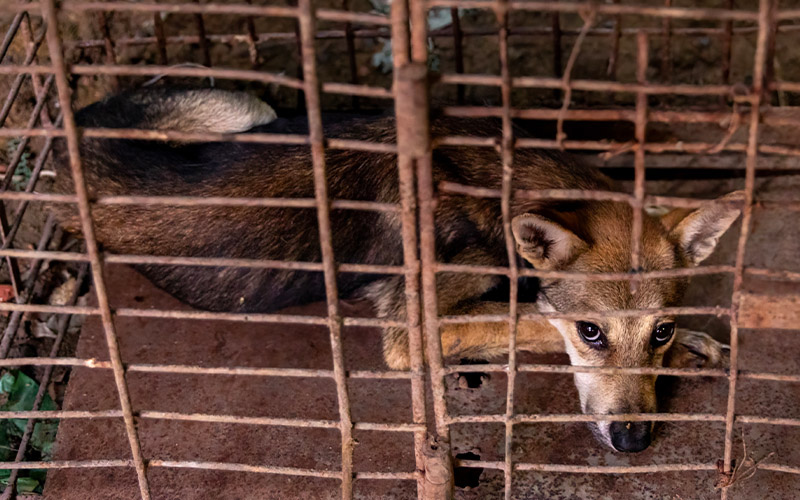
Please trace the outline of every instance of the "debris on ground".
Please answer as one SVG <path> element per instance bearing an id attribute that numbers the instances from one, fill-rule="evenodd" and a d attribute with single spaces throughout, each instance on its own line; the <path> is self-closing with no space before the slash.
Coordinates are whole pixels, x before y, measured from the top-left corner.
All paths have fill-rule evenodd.
<path id="1" fill-rule="evenodd" d="M 0 407 L 0 411 L 33 411 L 39 385 L 36 381 L 19 371 L 11 371 L 0 377 L 0 400 L 4 401 Z M 28 461 L 51 460 L 59 420 L 39 420 L 34 425 L 24 460 Z M 28 419 L 5 419 L 0 422 L 0 461 L 14 461 L 28 423 Z M 34 469 L 30 470 L 20 470 L 16 482 L 16 490 L 21 493 L 41 493 L 46 473 L 45 469 Z M 45 394 L 38 410 L 47 411 L 57 410 L 57 406 L 51 397 Z M 7 485 L 11 474 L 10 469 L 0 469 L 0 484 Z"/>

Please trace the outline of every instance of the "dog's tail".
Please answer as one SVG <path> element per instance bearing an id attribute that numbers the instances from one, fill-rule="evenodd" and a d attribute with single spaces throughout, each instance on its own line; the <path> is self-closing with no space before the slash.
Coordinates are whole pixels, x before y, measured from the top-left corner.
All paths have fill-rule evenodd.
<path id="1" fill-rule="evenodd" d="M 144 88 L 109 97 L 83 109 L 76 114 L 76 121 L 79 126 L 114 128 L 133 128 L 159 130 L 178 130 L 184 132 L 203 132 L 232 133 L 243 132 L 256 126 L 268 124 L 276 118 L 276 113 L 268 104 L 247 93 L 212 89 L 190 89 Z"/>
<path id="2" fill-rule="evenodd" d="M 79 111 L 74 115 L 78 127 L 159 130 L 175 130 L 183 132 L 239 133 L 272 122 L 276 117 L 275 111 L 266 103 L 247 93 L 212 89 L 143 88 L 108 97 Z M 190 152 L 174 145 L 160 141 L 94 138 L 82 138 L 80 145 L 80 155 L 90 197 L 105 194 L 155 194 L 159 185 L 179 185 L 172 177 L 201 170 L 195 148 Z M 65 141 L 57 140 L 54 144 L 56 179 L 54 191 L 64 193 L 75 193 Z M 55 209 L 63 224 L 69 228 L 75 220 L 75 211 L 68 209 Z"/>

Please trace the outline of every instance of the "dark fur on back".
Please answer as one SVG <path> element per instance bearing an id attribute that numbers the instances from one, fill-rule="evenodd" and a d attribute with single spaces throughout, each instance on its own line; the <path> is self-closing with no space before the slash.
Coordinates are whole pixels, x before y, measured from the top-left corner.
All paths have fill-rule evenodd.
<path id="1" fill-rule="evenodd" d="M 231 143 L 198 143 L 178 144 L 155 141 L 103 139 L 82 139 L 81 154 L 90 196 L 117 195 L 314 198 L 311 151 L 307 146 Z M 320 262 L 320 255 L 316 215 L 314 209 L 250 208 L 239 207 L 105 206 L 93 208 L 97 237 L 105 249 L 115 253 L 264 259 Z M 139 270 L 160 287 L 193 306 L 219 311 L 269 312 L 289 305 L 324 299 L 323 273 L 264 269 L 169 266 L 138 266 Z M 481 264 L 507 265 L 499 200 L 439 194 L 436 215 L 438 260 L 449 262 L 466 249 L 481 249 Z M 332 219 L 335 259 L 340 263 L 402 264 L 402 246 L 399 216 L 393 214 L 334 209 Z M 329 198 L 400 203 L 395 155 L 327 149 L 326 155 Z M 609 181 L 594 169 L 586 168 L 560 154 L 529 150 L 516 150 L 514 187 L 520 189 L 564 188 L 577 189 L 610 189 Z M 152 128 L 167 101 L 180 98 L 165 90 L 148 90 L 114 96 L 76 113 L 79 127 Z M 498 153 L 490 148 L 440 148 L 433 152 L 434 182 L 449 181 L 490 188 L 500 188 L 502 169 Z M 326 137 L 394 142 L 394 119 L 390 117 L 323 117 Z M 433 135 L 450 134 L 500 136 L 497 122 L 481 120 L 473 122 L 433 119 Z M 267 125 L 254 128 L 252 132 L 307 134 L 306 117 L 280 118 Z M 340 294 L 344 297 L 356 296 L 363 285 L 379 277 L 348 273 L 339 275 Z M 57 149 L 57 191 L 74 192 L 62 143 Z M 74 209 L 62 208 L 59 213 L 65 226 L 78 231 L 79 225 Z M 511 215 L 544 209 L 538 203 L 514 201 Z M 582 203 L 546 207 L 556 213 L 581 211 Z M 476 289 L 476 298 L 486 291 Z"/>

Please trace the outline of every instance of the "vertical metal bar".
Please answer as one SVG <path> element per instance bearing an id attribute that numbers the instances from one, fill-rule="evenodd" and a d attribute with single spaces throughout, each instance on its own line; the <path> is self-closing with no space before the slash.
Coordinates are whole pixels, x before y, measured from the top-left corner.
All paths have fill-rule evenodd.
<path id="1" fill-rule="evenodd" d="M 592 9 L 585 16 L 582 14 L 584 22 L 582 29 L 577 37 L 569 56 L 562 78 L 561 89 L 563 102 L 558 114 L 556 126 L 556 139 L 561 149 L 563 149 L 563 142 L 567 137 L 563 129 L 565 118 L 571 102 L 572 91 L 571 74 L 580 52 L 583 43 L 596 18 L 596 10 Z"/>
<path id="2" fill-rule="evenodd" d="M 295 36 L 296 48 L 298 52 L 298 60 L 304 60 L 303 51 L 303 44 L 301 40 L 301 29 L 299 21 L 296 19 L 294 28 Z M 296 92 L 296 109 L 301 111 L 304 107 L 306 102 L 302 98 L 302 94 L 303 90 L 298 88 Z M 304 68 L 302 64 L 297 66 L 296 77 L 302 81 L 304 77 Z M 298 5 L 298 0 L 287 0 L 288 5 L 293 7 Z"/>
<path id="3" fill-rule="evenodd" d="M 428 59 L 428 27 L 427 22 L 428 10 L 425 0 L 409 0 L 410 9 L 411 35 L 411 48 L 412 62 L 421 63 L 427 65 Z"/>
<path id="4" fill-rule="evenodd" d="M 22 311 L 13 311 L 9 316 L 7 325 L 4 331 L 2 341 L 0 341 L 0 359 L 6 358 L 12 345 L 18 331 L 21 320 L 24 314 Z M 21 293 L 21 298 L 20 303 L 32 301 L 34 288 L 36 283 L 36 279 L 44 260 L 38 259 L 31 263 L 30 270 L 30 275 L 24 289 Z M 52 235 L 52 227 L 47 224 L 36 250 L 45 250 L 46 246 L 49 242 Z"/>
<path id="5" fill-rule="evenodd" d="M 635 132 L 636 146 L 634 160 L 634 200 L 632 207 L 631 272 L 638 273 L 641 269 L 641 246 L 645 189 L 645 149 L 648 106 L 647 95 L 640 91 L 636 97 L 635 122 Z M 642 84 L 646 83 L 646 73 L 649 62 L 649 46 L 647 33 L 640 30 L 637 34 L 637 67 L 636 74 L 638 83 Z M 632 294 L 636 291 L 639 283 L 638 279 L 634 279 L 629 282 Z"/>
<path id="6" fill-rule="evenodd" d="M 501 204 L 502 219 L 509 269 L 509 309 L 508 328 L 509 332 L 505 423 L 504 470 L 504 492 L 505 500 L 512 500 L 513 463 L 513 437 L 514 397 L 517 368 L 517 354 L 516 349 L 518 314 L 518 271 L 515 241 L 512 234 L 510 204 L 513 176 L 514 139 L 511 115 L 512 78 L 509 66 L 509 53 L 508 0 L 498 0 L 495 13 L 500 26 L 499 37 L 499 52 L 501 65 L 502 127 L 501 155 L 502 167 Z"/>
<path id="7" fill-rule="evenodd" d="M 39 386 L 31 410 L 38 411 L 42 403 L 55 365 L 47 365 L 39 381 Z M 61 315 L 56 330 L 57 334 L 49 353 L 50 358 L 56 357 L 60 348 L 70 320 L 71 315 Z M 36 419 L 28 419 L 14 460 L 16 463 L 24 460 L 27 447 L 35 426 Z M 51 239 L 55 225 L 55 220 L 52 215 L 46 221 L 44 231 L 37 246 L 37 250 L 45 250 Z M 15 490 L 19 469 L 12 469 L 7 482 L 7 486 L 0 496 L 0 500 L 10 500 Z M 87 273 L 87 265 L 82 265 L 76 280 L 76 285 L 71 297 L 69 297 L 68 304 L 74 304 L 78 297 L 79 291 Z M 33 277 L 32 282 L 36 281 L 37 270 Z"/>
<path id="8" fill-rule="evenodd" d="M 661 61 L 661 76 L 663 81 L 671 81 L 672 65 L 671 36 L 671 19 L 665 16 L 662 20 L 662 34 Z M 671 7 L 672 3 L 672 0 L 665 0 L 665 7 Z"/>
<path id="9" fill-rule="evenodd" d="M 98 26 L 104 41 L 105 62 L 109 65 L 113 65 L 116 64 L 116 56 L 114 47 L 114 43 L 111 36 L 108 18 L 111 14 L 103 11 L 97 13 L 97 18 Z M 110 75 L 109 78 L 112 84 L 113 89 L 116 90 L 119 88 L 119 78 L 115 75 Z"/>
<path id="10" fill-rule="evenodd" d="M 58 26 L 55 0 L 42 0 L 42 13 L 47 23 L 47 38 L 49 53 L 55 76 L 62 113 L 71 170 L 74 182 L 82 231 L 86 246 L 99 308 L 109 352 L 109 357 L 118 393 L 126 431 L 136 472 L 142 500 L 150 500 L 149 486 L 135 423 L 118 342 L 103 275 L 102 261 L 95 237 L 89 199 L 80 158 L 78 131 L 71 108 L 71 94 Z"/>
<path id="11" fill-rule="evenodd" d="M 621 16 L 618 15 L 614 17 L 614 26 L 611 38 L 611 47 L 608 64 L 607 75 L 615 81 L 617 78 L 617 70 L 619 54 L 621 34 L 622 29 L 621 24 Z M 612 3 L 617 4 L 621 1 L 619 0 L 612 0 Z"/>
<path id="12" fill-rule="evenodd" d="M 562 32 L 560 22 L 560 12 L 552 12 L 551 20 L 552 30 L 553 68 L 553 75 L 559 79 L 563 74 L 562 63 L 563 65 Z"/>
<path id="13" fill-rule="evenodd" d="M 203 64 L 208 67 L 211 67 L 211 59 L 209 42 L 207 38 L 204 20 L 202 14 L 198 13 L 194 15 L 195 23 L 197 27 L 201 51 L 203 58 Z M 199 0 L 194 0 L 195 3 L 200 4 Z"/>
<path id="14" fill-rule="evenodd" d="M 728 84 L 730 80 L 730 73 L 732 61 L 732 48 L 733 26 L 733 21 L 728 21 L 724 23 L 724 31 L 722 39 L 722 84 Z M 727 0 L 726 5 L 727 9 L 732 10 L 734 6 L 734 0 Z M 723 102 L 727 98 L 722 97 Z"/>
<path id="15" fill-rule="evenodd" d="M 159 58 L 159 65 L 167 65 L 168 61 L 166 43 L 166 39 L 164 23 L 160 12 L 154 12 L 153 16 L 154 26 L 154 31 L 157 42 L 157 46 Z"/>
<path id="16" fill-rule="evenodd" d="M 299 0 L 299 25 L 304 81 L 304 93 L 306 102 L 313 167 L 316 205 L 319 230 L 319 236 L 324 275 L 334 377 L 336 383 L 340 421 L 340 430 L 342 446 L 341 494 L 342 500 L 350 500 L 353 496 L 353 451 L 352 424 L 341 335 L 342 321 L 339 309 L 336 269 L 333 251 L 330 216 L 330 202 L 328 196 L 323 128 L 319 98 L 320 92 L 316 68 L 315 35 L 315 16 L 311 0 Z"/>
<path id="17" fill-rule="evenodd" d="M 350 74 L 350 83 L 357 84 L 359 80 L 356 56 L 354 31 L 351 22 L 346 22 L 344 26 L 345 38 L 348 55 L 349 68 Z M 354 110 L 358 110 L 360 107 L 360 99 L 356 94 L 351 97 L 351 103 Z M 345 12 L 349 10 L 349 0 L 342 0 L 342 8 Z"/>
<path id="18" fill-rule="evenodd" d="M 391 21 L 394 74 L 394 84 L 397 91 L 395 99 L 398 135 L 398 167 L 404 264 L 404 281 L 406 304 L 407 330 L 411 373 L 412 419 L 415 424 L 426 424 L 426 396 L 419 282 L 419 261 L 416 217 L 417 213 L 413 157 L 400 130 L 408 125 L 401 123 L 404 115 L 403 111 L 409 107 L 411 96 L 406 94 L 400 75 L 409 62 L 408 4 L 402 0 L 394 0 L 391 5 Z M 426 450 L 427 436 L 425 431 L 416 431 L 414 435 L 414 450 L 416 469 L 424 474 L 426 468 Z M 425 490 L 424 477 L 420 477 L 417 482 L 417 490 L 418 500 L 424 500 Z"/>
<path id="19" fill-rule="evenodd" d="M 15 78 L 11 86 L 9 93 L 0 110 L 0 128 L 4 125 L 16 98 L 19 93 L 23 82 L 27 75 L 23 73 L 19 73 Z M 34 42 L 26 47 L 26 55 L 22 65 L 30 65 L 34 61 L 38 50 L 44 40 L 47 28 L 45 20 L 41 29 Z"/>
<path id="20" fill-rule="evenodd" d="M 402 111 L 409 114 L 409 121 L 415 124 L 405 132 L 414 138 L 408 142 L 414 145 L 413 153 L 416 159 L 419 208 L 419 235 L 426 358 L 430 375 L 436 435 L 426 449 L 425 488 L 424 493 L 426 500 L 451 500 L 453 496 L 452 460 L 447 410 L 445 373 L 439 325 L 436 274 L 436 235 L 434 211 L 435 207 L 427 86 L 423 85 L 418 93 L 412 94 L 415 104 Z M 403 70 L 403 79 L 424 81 L 427 74 L 427 8 L 424 0 L 410 0 L 411 34 L 411 62 Z"/>
<path id="21" fill-rule="evenodd" d="M 30 16 L 26 15 L 22 27 L 23 35 L 25 38 L 27 46 L 29 47 L 33 46 L 36 42 Z M 44 106 L 40 113 L 41 126 L 48 127 L 53 125 L 47 106 Z M 35 95 L 39 95 L 43 86 L 42 81 L 42 75 L 34 74 L 31 77 Z M 38 64 L 38 58 L 34 50 L 33 64 Z"/>
<path id="22" fill-rule="evenodd" d="M 560 22 L 560 12 L 556 11 L 551 14 L 552 38 L 553 62 L 553 76 L 560 79 L 563 75 L 563 67 L 562 32 Z M 561 97 L 561 90 L 557 89 L 553 89 L 553 98 L 557 100 Z"/>
<path id="23" fill-rule="evenodd" d="M 39 153 L 31 175 L 24 192 L 27 193 L 32 193 L 35 188 L 48 157 L 51 150 L 54 138 L 49 136 L 46 140 Z M 30 203 L 30 200 L 23 200 L 17 207 L 13 216 L 13 221 L 6 237 L 6 241 L 0 248 L 4 249 L 8 248 L 13 241 L 17 232 L 21 226 L 24 215 Z M 60 113 L 54 124 L 55 127 L 60 127 L 62 122 L 62 117 Z M 0 261 L 0 270 L 2 267 L 2 261 Z"/>
<path id="24" fill-rule="evenodd" d="M 751 97 L 751 116 L 747 146 L 745 188 L 745 200 L 742 219 L 742 226 L 738 241 L 734 272 L 730 320 L 731 328 L 730 351 L 729 386 L 725 424 L 725 441 L 723 463 L 723 472 L 728 475 L 732 475 L 732 463 L 736 396 L 738 372 L 738 346 L 739 320 L 738 315 L 741 303 L 745 253 L 748 239 L 751 229 L 758 150 L 760 107 L 764 93 L 766 60 L 771 20 L 770 12 L 773 0 L 760 0 L 759 13 L 759 25 L 753 72 L 753 87 Z M 723 487 L 721 495 L 722 500 L 726 500 L 728 496 L 728 487 Z"/>
<path id="25" fill-rule="evenodd" d="M 777 37 L 777 16 L 779 0 L 772 1 L 769 13 L 769 28 L 767 42 L 764 76 L 764 80 L 762 88 L 767 93 L 770 83 L 775 80 L 775 56 Z M 768 105 L 771 99 L 766 98 Z"/>
<path id="26" fill-rule="evenodd" d="M 11 248 L 13 240 L 21 221 L 17 220 L 10 226 L 8 222 L 5 203 L 0 199 L 0 239 L 3 249 Z M 31 138 L 25 136 L 19 143 L 5 173 L 5 177 L 0 185 L 0 191 L 5 191 L 9 189 L 13 181 L 13 177 Z M 54 77 L 50 75 L 36 97 L 37 100 L 31 115 L 27 123 L 27 128 L 33 128 L 47 101 L 47 96 L 53 83 Z M 4 261 L 8 263 L 11 283 L 18 303 L 25 300 L 20 291 L 20 275 L 17 260 L 7 255 L 4 259 L 0 260 L 0 269 L 2 269 Z M 37 168 L 41 168 L 40 162 L 37 161 Z"/>
<path id="27" fill-rule="evenodd" d="M 253 16 L 246 16 L 246 23 L 248 47 L 249 56 L 251 64 L 254 69 L 258 67 L 259 63 L 259 58 L 257 44 L 258 38 L 255 27 Z M 247 4 L 252 5 L 252 0 L 247 0 Z"/>
<path id="28" fill-rule="evenodd" d="M 13 40 L 20 27 L 23 17 L 27 17 L 27 12 L 19 12 L 14 17 L 6 32 L 3 40 L 0 44 L 0 63 L 4 59 Z"/>
<path id="29" fill-rule="evenodd" d="M 464 74 L 463 37 L 463 33 L 460 22 L 459 12 L 459 8 L 451 8 L 452 28 L 454 48 L 455 70 L 457 74 Z M 458 105 L 462 105 L 465 101 L 465 86 L 460 83 L 457 87 L 457 101 Z"/>

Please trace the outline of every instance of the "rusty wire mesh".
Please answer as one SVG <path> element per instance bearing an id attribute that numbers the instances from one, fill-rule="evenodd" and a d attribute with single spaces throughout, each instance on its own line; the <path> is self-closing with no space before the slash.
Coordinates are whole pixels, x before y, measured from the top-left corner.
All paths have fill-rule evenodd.
<path id="1" fill-rule="evenodd" d="M 748 372 L 737 369 L 738 335 L 743 278 L 748 275 L 800 282 L 797 271 L 745 267 L 745 252 L 754 208 L 800 210 L 800 202 L 778 204 L 754 199 L 756 169 L 773 169 L 771 162 L 760 163 L 759 155 L 799 157 L 800 148 L 759 143 L 760 125 L 799 121 L 768 109 L 772 92 L 800 92 L 800 83 L 777 80 L 771 69 L 776 33 L 796 31 L 799 25 L 778 23 L 800 18 L 800 10 L 778 10 L 775 0 L 760 0 L 758 11 L 727 8 L 692 8 L 620 4 L 463 0 L 393 1 L 391 16 L 314 7 L 309 0 L 286 6 L 260 6 L 251 4 L 90 2 L 43 0 L 39 2 L 2 3 L 1 10 L 13 17 L 0 48 L 1 63 L 14 36 L 27 36 L 27 53 L 22 64 L 0 64 L 0 74 L 15 76 L 0 116 L 3 125 L 23 83 L 31 84 L 36 100 L 25 128 L 0 128 L 0 136 L 22 140 L 6 171 L 0 202 L 18 204 L 11 222 L 2 217 L 2 255 L 10 273 L 16 301 L 0 304 L 9 321 L 0 345 L 0 367 L 46 366 L 33 411 L 2 412 L 0 418 L 29 418 L 24 438 L 15 462 L 0 463 L 0 468 L 14 471 L 2 498 L 11 498 L 18 470 L 90 467 L 134 467 L 142 499 L 150 499 L 147 467 L 182 467 L 331 478 L 340 480 L 342 499 L 352 499 L 354 479 L 397 479 L 417 481 L 419 498 L 445 498 L 445 487 L 430 487 L 429 433 L 449 458 L 449 427 L 459 423 L 499 423 L 505 426 L 504 462 L 458 460 L 457 465 L 503 470 L 506 499 L 511 498 L 515 470 L 613 474 L 676 471 L 716 471 L 730 479 L 733 468 L 734 424 L 745 423 L 797 426 L 800 420 L 737 414 L 735 385 L 742 379 L 800 382 L 800 375 Z M 517 268 L 510 224 L 511 197 L 551 200 L 609 200 L 629 203 L 634 210 L 631 263 L 636 270 L 641 257 L 642 208 L 650 204 L 687 208 L 700 206 L 703 200 L 649 195 L 645 188 L 646 153 L 745 153 L 745 202 L 735 264 L 666 271 L 591 275 Z M 584 280 L 627 280 L 713 274 L 733 276 L 733 295 L 730 307 L 686 307 L 616 311 L 608 315 L 631 316 L 644 314 L 709 315 L 729 319 L 731 330 L 731 369 L 599 368 L 518 363 L 515 332 L 519 319 L 580 318 L 580 313 L 520 314 L 517 301 L 517 277 L 547 277 Z M 515 410 L 515 376 L 524 372 L 561 373 L 633 373 L 728 378 L 729 390 L 725 414 L 674 413 L 614 415 L 614 419 L 725 422 L 723 463 L 676 463 L 622 467 L 513 462 L 511 449 L 515 424 L 534 422 L 609 421 L 609 415 L 518 414 Z M 79 137 L 188 141 L 219 141 L 307 145 L 312 150 L 315 196 L 309 199 L 211 198 L 176 196 L 110 196 L 89 199 L 78 149 Z M 193 133 L 119 129 L 77 129 L 73 114 L 69 75 L 209 77 L 282 86 L 301 91 L 309 122 L 309 135 Z M 322 262 L 291 262 L 225 258 L 102 254 L 94 237 L 91 207 L 100 204 L 178 206 L 292 207 L 317 209 Z M 110 307 L 103 274 L 104 263 L 222 266 L 308 270 L 324 273 L 328 317 L 275 314 L 247 314 Z M 325 325 L 330 330 L 332 370 L 128 364 L 120 356 L 114 316 L 150 317 Z M 339 420 L 291 419 L 136 410 L 131 404 L 125 374 L 135 372 L 330 378 L 336 382 Z M 161 460 L 141 454 L 136 418 L 338 429 L 341 436 L 341 467 L 334 471 L 265 465 Z M 634 193 L 564 190 L 520 191 L 511 186 L 514 148 L 540 148 L 606 152 L 609 158 L 633 151 Z M 434 227 L 435 190 L 501 200 L 509 268 L 436 262 Z M 131 451 L 130 460 L 23 462 L 35 419 L 106 418 L 123 420 Z M 402 224 L 404 266 L 337 264 L 331 243 L 330 210 L 386 211 L 400 214 Z M 328 198 L 325 176 L 326 148 L 397 154 L 401 205 Z M 719 36 L 724 48 L 721 84 L 654 83 L 647 80 L 651 37 Z M 456 72 L 438 75 L 436 84 L 457 86 L 457 104 L 443 108 L 444 114 L 457 117 L 499 117 L 502 121 L 502 136 L 493 138 L 455 136 L 431 138 L 428 129 L 428 37 L 453 39 Z M 362 97 L 394 100 L 398 131 L 397 144 L 327 138 L 322 134 L 321 94 L 351 95 L 354 108 Z M 272 40 L 296 41 L 302 61 L 296 76 L 244 69 L 170 66 L 167 47 L 199 43 L 204 66 L 210 66 L 210 43 L 246 43 L 253 61 L 259 57 L 258 43 Z M 112 371 L 120 403 L 119 411 L 39 411 L 44 389 L 55 365 Z M 496 274 L 510 278 L 509 315 L 441 316 L 437 312 L 436 275 L 445 272 Z M 381 327 L 405 326 L 410 334 L 411 371 L 347 371 L 341 344 L 341 330 L 344 325 Z M 378 273 L 404 276 L 407 318 L 345 317 L 339 307 L 336 273 Z M 509 358 L 504 364 L 445 366 L 438 332 L 442 324 L 505 321 L 509 329 Z M 412 396 L 412 422 L 404 424 L 353 422 L 349 406 L 348 379 L 410 379 Z M 36 250 L 14 248 L 14 238 L 29 202 L 77 203 L 87 252 L 47 251 L 55 224 L 49 219 Z M 450 184 L 433 186 L 431 150 L 439 146 L 487 147 L 499 150 L 503 176 L 502 189 Z M 91 276 L 98 306 L 75 305 L 76 295 L 65 307 L 32 303 L 36 270 L 23 281 L 17 260 L 28 259 L 34 268 L 49 260 L 81 263 L 80 281 Z M 456 416 L 447 411 L 445 376 L 472 371 L 505 373 L 508 381 L 504 414 Z M 409 472 L 353 472 L 353 430 L 360 429 L 414 434 L 416 470 Z M 572 78 L 572 73 L 583 42 L 590 37 L 610 37 L 609 75 L 616 75 L 621 37 L 636 37 L 636 82 Z M 747 142 L 655 142 L 645 140 L 648 123 L 717 123 L 724 119 L 748 125 Z M 8 349 L 24 313 L 61 313 L 57 338 L 49 358 L 8 358 Z M 99 315 L 109 348 L 109 361 L 56 357 L 70 315 Z M 394 47 L 392 88 L 361 85 L 355 63 L 355 38 L 391 38 Z M 554 46 L 554 77 L 512 75 L 509 59 L 509 39 L 513 35 L 550 37 Z M 56 137 L 65 137 L 77 193 L 70 195 L 33 192 Z M 348 82 L 320 82 L 315 40 L 345 38 L 350 53 Z M 498 36 L 500 71 L 497 75 L 464 73 L 462 45 L 468 37 Z M 565 121 L 629 121 L 635 128 L 633 141 L 570 140 L 564 132 Z M 466 9 L 493 11 L 499 30 L 462 28 L 455 13 L 451 27 L 428 32 L 426 19 L 430 9 Z M 60 11 L 99 12 L 102 40 L 63 40 L 57 21 Z M 730 82 L 733 36 L 756 35 L 752 86 Z M 156 36 L 113 38 L 106 13 L 152 13 Z M 570 109 L 572 92 L 624 93 L 635 98 L 633 109 Z M 725 110 L 648 109 L 649 96 L 716 97 L 733 104 Z M 28 140 L 45 138 L 30 180 L 22 192 L 7 189 Z M 511 103 L 514 88 L 558 91 L 562 107 L 516 109 Z M 556 121 L 555 139 L 516 138 L 511 123 L 515 118 Z M 205 34 L 204 15 L 240 15 L 249 19 L 245 34 Z M 116 49 L 136 45 L 156 47 L 159 65 L 117 65 Z M 194 14 L 199 34 L 166 36 L 161 12 Z M 465 106 L 464 89 L 472 84 L 499 88 L 501 106 Z M 550 28 L 510 26 L 509 15 L 517 10 L 552 14 Z M 281 17 L 297 22 L 294 32 L 257 33 L 252 18 Z M 101 64 L 72 64 L 64 58 L 65 48 L 104 50 Z M 659 19 L 661 27 L 622 27 L 619 21 L 625 15 Z M 561 13 L 580 14 L 584 24 L 578 29 L 563 28 L 558 20 Z M 720 27 L 671 27 L 672 20 L 719 21 Z M 53 86 L 58 95 L 59 115 L 51 120 L 44 111 Z M 764 469 L 800 475 L 800 466 L 760 463 Z M 426 421 L 426 375 L 433 395 L 433 422 Z M 561 38 L 576 38 L 562 71 Z M 670 43 L 661 47 L 662 72 L 670 73 Z M 343 29 L 316 30 L 317 20 L 344 23 Z M 612 28 L 596 26 L 597 16 L 611 16 L 617 21 Z M 46 47 L 48 62 L 39 62 L 39 47 Z M 41 30 L 35 31 L 30 18 L 43 19 Z"/>

